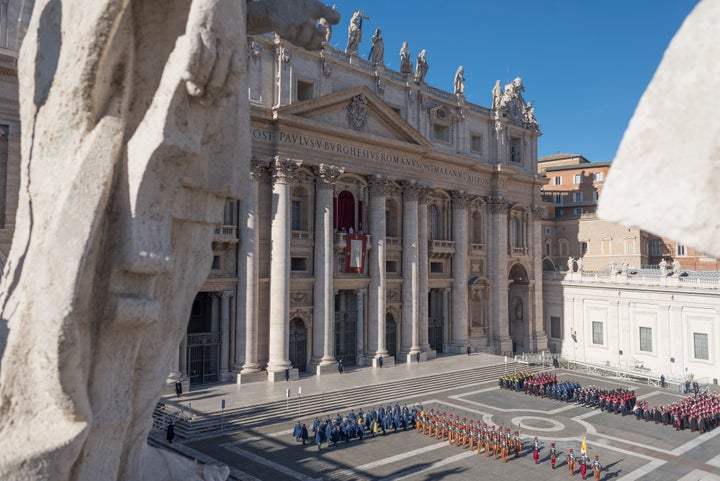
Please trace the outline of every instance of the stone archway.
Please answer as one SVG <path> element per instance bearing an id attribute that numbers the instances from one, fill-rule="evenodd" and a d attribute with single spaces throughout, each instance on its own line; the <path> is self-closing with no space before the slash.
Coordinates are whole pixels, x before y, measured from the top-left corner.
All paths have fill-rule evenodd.
<path id="1" fill-rule="evenodd" d="M 530 346 L 526 344 L 528 338 L 530 318 L 530 298 L 529 294 L 530 282 L 526 269 L 521 263 L 516 263 L 511 267 L 508 277 L 509 282 L 508 293 L 508 319 L 510 335 L 512 342 L 514 352 L 525 352 L 529 350 Z"/>

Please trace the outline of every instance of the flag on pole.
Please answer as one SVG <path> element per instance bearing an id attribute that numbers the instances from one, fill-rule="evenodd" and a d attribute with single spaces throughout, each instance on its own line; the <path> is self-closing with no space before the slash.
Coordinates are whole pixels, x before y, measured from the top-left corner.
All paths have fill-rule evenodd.
<path id="1" fill-rule="evenodd" d="M 586 448 L 587 450 L 586 442 L 586 438 L 584 434 L 583 439 L 581 446 L 581 452 L 582 454 L 586 454 Z"/>

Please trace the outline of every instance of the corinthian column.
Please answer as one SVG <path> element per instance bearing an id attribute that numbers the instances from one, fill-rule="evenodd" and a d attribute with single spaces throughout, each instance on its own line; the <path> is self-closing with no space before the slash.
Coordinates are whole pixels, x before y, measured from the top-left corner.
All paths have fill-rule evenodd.
<path id="1" fill-rule="evenodd" d="M 368 351 L 375 354 L 376 358 L 380 356 L 387 357 L 388 353 L 386 346 L 385 332 L 386 328 L 385 323 L 386 303 L 385 292 L 386 288 L 385 255 L 386 225 L 385 213 L 386 205 L 385 200 L 386 188 L 388 183 L 385 178 L 373 176 L 367 179 L 369 187 L 370 200 L 369 221 L 369 232 L 372 244 L 368 258 L 369 265 L 368 267 L 370 279 L 368 297 Z"/>
<path id="2" fill-rule="evenodd" d="M 267 368 L 269 381 L 278 381 L 284 379 L 284 370 L 291 365 L 289 358 L 289 305 L 291 220 L 290 209 L 291 197 L 290 193 L 292 177 L 300 167 L 300 161 L 276 158 L 271 165 L 273 182 L 272 204 L 271 247 L 269 330 L 269 360 Z"/>
<path id="3" fill-rule="evenodd" d="M 402 289 L 402 316 L 401 349 L 402 354 L 413 355 L 419 351 L 418 298 L 419 281 L 418 264 L 418 198 L 419 188 L 414 182 L 406 182 L 403 187 L 403 240 L 402 263 L 403 284 Z"/>
<path id="4" fill-rule="evenodd" d="M 491 281 L 490 294 L 490 313 L 491 320 L 490 333 L 495 351 L 499 354 L 512 351 L 512 340 L 509 335 L 508 302 L 508 221 L 507 216 L 508 204 L 502 197 L 494 195 L 489 197 L 487 204 L 490 216 L 489 226 L 490 226 L 488 261 L 488 270 Z"/>
<path id="5" fill-rule="evenodd" d="M 321 164 L 315 168 L 316 178 L 314 269 L 315 280 L 314 287 L 313 332 L 313 352 L 314 362 L 318 362 L 317 357 L 321 356 L 319 360 L 319 366 L 327 366 L 335 364 L 334 351 L 335 340 L 334 335 L 333 252 L 333 239 L 332 222 L 334 185 L 338 177 L 343 173 L 343 169 Z"/>
<path id="6" fill-rule="evenodd" d="M 421 352 L 426 352 L 430 351 L 428 335 L 428 267 L 429 263 L 428 256 L 428 213 L 427 209 L 429 189 L 424 188 L 419 191 L 418 200 L 418 267 L 419 303 L 418 308 L 419 344 Z M 433 351 L 429 357 L 434 358 L 436 353 Z"/>
<path id="7" fill-rule="evenodd" d="M 453 295 L 452 312 L 452 349 L 457 352 L 463 352 L 468 342 L 468 288 L 467 261 L 468 246 L 467 219 L 468 213 L 467 209 L 469 198 L 465 192 L 452 192 L 452 210 L 453 238 L 455 245 L 455 252 L 452 263 L 453 273 L 453 282 L 452 291 Z"/>
<path id="8" fill-rule="evenodd" d="M 233 370 L 242 369 L 240 374 L 250 374 L 260 371 L 257 358 L 258 354 L 258 306 L 257 295 L 258 285 L 257 250 L 259 243 L 257 220 L 258 183 L 265 174 L 269 161 L 260 161 L 253 159 L 247 197 L 240 202 L 240 224 L 238 258 L 238 271 L 239 279 L 236 315 L 236 332 L 238 336 L 244 330 L 245 336 L 244 351 L 238 342 L 236 343 L 235 356 Z"/>
<path id="9" fill-rule="evenodd" d="M 529 302 L 534 302 L 534 308 L 530 321 L 533 327 L 532 331 L 532 335 L 534 339 L 534 348 L 535 352 L 548 350 L 548 339 L 544 327 L 542 267 L 543 241 L 542 222 L 541 222 L 544 209 L 538 206 L 534 206 L 532 210 L 532 215 L 530 218 L 532 225 L 531 229 L 532 235 L 531 255 L 533 260 L 534 298 Z"/>

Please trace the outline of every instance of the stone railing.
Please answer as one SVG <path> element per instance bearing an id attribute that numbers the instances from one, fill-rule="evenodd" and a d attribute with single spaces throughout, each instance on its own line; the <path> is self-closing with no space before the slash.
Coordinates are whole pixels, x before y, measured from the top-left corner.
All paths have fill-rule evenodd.
<path id="1" fill-rule="evenodd" d="M 471 243 L 470 246 L 470 254 L 473 255 L 480 255 L 485 253 L 485 245 L 483 244 L 475 243 Z"/>
<path id="2" fill-rule="evenodd" d="M 605 272 L 551 272 L 545 271 L 543 274 L 543 280 L 561 280 L 586 283 L 591 284 L 617 284 L 637 286 L 648 286 L 674 288 L 699 289 L 711 289 L 715 290 L 720 289 L 720 278 L 712 277 L 701 277 L 681 276 L 677 277 L 654 275 L 643 275 L 609 274 Z"/>
<path id="3" fill-rule="evenodd" d="M 386 247 L 402 248 L 402 238 L 400 237 L 386 237 Z"/>
<path id="4" fill-rule="evenodd" d="M 302 241 L 313 241 L 314 237 L 314 233 L 310 231 L 294 230 L 292 231 L 291 232 L 291 240 Z"/>
<path id="5" fill-rule="evenodd" d="M 429 240 L 428 243 L 428 256 L 432 258 L 445 258 L 450 257 L 455 254 L 455 241 L 439 240 Z"/>
<path id="6" fill-rule="evenodd" d="M 227 242 L 234 243 L 238 242 L 237 231 L 237 226 L 229 225 L 220 225 L 215 227 L 213 238 L 213 242 Z"/>
<path id="7" fill-rule="evenodd" d="M 528 254 L 528 248 L 526 247 L 512 247 L 511 252 L 512 256 L 527 256 Z"/>

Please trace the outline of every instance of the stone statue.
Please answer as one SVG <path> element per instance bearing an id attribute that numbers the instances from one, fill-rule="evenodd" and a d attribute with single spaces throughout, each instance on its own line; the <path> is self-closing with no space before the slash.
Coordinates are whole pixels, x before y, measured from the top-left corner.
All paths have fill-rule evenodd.
<path id="1" fill-rule="evenodd" d="M 497 80 L 494 87 L 492 91 L 492 109 L 495 110 L 499 107 L 503 93 L 500 80 Z"/>
<path id="2" fill-rule="evenodd" d="M 610 269 L 610 274 L 613 275 L 617 274 L 617 265 L 615 261 L 613 261 L 615 260 L 611 261 L 609 269 Z"/>
<path id="3" fill-rule="evenodd" d="M 678 277 L 681 273 L 681 265 L 679 260 L 675 259 L 672 264 L 673 268 L 673 277 Z"/>
<path id="4" fill-rule="evenodd" d="M 400 68 L 400 72 L 404 74 L 412 74 L 413 70 L 412 62 L 410 60 L 411 55 L 408 46 L 408 42 L 403 42 L 402 47 L 400 51 L 400 61 L 401 59 Z"/>
<path id="5" fill-rule="evenodd" d="M 420 53 L 417 58 L 416 64 L 415 75 L 414 79 L 417 84 L 424 82 L 425 77 L 427 73 L 429 67 L 426 58 L 426 50 L 423 49 Z"/>
<path id="6" fill-rule="evenodd" d="M 464 95 L 464 88 L 465 84 L 464 69 L 461 65 L 455 73 L 454 82 L 454 93 L 456 96 L 460 95 Z"/>
<path id="7" fill-rule="evenodd" d="M 629 269 L 629 263 L 624 259 L 621 264 L 621 273 L 624 275 L 628 275 Z"/>
<path id="8" fill-rule="evenodd" d="M 324 29 L 324 42 L 326 45 L 330 45 L 330 42 L 332 34 L 332 25 L 323 17 L 318 20 L 318 25 L 319 23 L 320 28 Z"/>
<path id="9" fill-rule="evenodd" d="M 714 257 L 720 257 L 720 238 L 717 234 L 717 220 L 720 214 L 720 190 L 717 185 L 720 129 L 716 101 L 710 101 L 718 92 L 720 76 L 714 71 L 718 62 L 708 60 L 720 57 L 720 1 L 704 0 L 699 2 L 685 20 L 666 50 L 659 66 L 638 105 L 620 144 L 600 200 L 598 215 L 607 220 L 637 227 L 671 239 Z M 672 188 L 668 188 L 668 174 L 672 175 Z M 637 181 L 638 177 L 644 179 L 641 186 Z"/>
<path id="10" fill-rule="evenodd" d="M 583 270 L 583 261 L 582 257 L 579 257 L 576 261 L 577 268 L 577 272 L 581 273 Z"/>
<path id="11" fill-rule="evenodd" d="M 146 444 L 153 413 L 187 327 L 192 301 L 208 275 L 212 262 L 211 240 L 228 198 L 239 198 L 248 175 L 250 152 L 246 68 L 247 36 L 273 31 L 307 49 L 320 49 L 324 32 L 314 26 L 320 16 L 335 24 L 339 14 L 314 0 L 262 0 L 258 1 L 190 0 L 60 2 L 56 0 L 37 0 L 19 59 L 20 107 L 22 126 L 22 176 L 15 234 L 0 291 L 0 417 L 0 480 L 222 480 L 229 475 L 228 467 L 204 466 Z"/>
<path id="12" fill-rule="evenodd" d="M 361 11 L 357 10 L 353 12 L 348 29 L 348 38 L 345 53 L 352 55 L 358 55 L 362 34 L 362 21 L 366 18 Z"/>
<path id="13" fill-rule="evenodd" d="M 659 267 L 659 275 L 663 277 L 667 276 L 667 263 L 665 259 L 663 257 L 658 265 Z"/>
<path id="14" fill-rule="evenodd" d="M 567 261 L 567 267 L 569 272 L 574 272 L 575 268 L 575 260 L 573 257 L 569 257 Z"/>
<path id="15" fill-rule="evenodd" d="M 384 42 L 381 33 L 381 29 L 377 28 L 374 34 L 371 39 L 372 43 L 372 46 L 369 54 L 368 59 L 375 64 L 384 64 Z"/>

